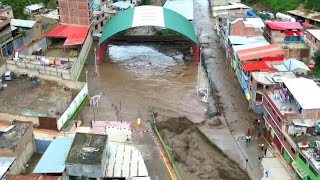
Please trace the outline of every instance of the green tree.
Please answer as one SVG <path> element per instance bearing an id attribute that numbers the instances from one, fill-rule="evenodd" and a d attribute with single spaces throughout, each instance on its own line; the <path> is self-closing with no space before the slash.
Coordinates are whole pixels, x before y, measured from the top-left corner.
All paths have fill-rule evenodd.
<path id="1" fill-rule="evenodd" d="M 315 69 L 316 69 L 320 70 L 320 50 L 317 50 L 314 54 L 312 58 L 314 60 L 315 64 Z"/>

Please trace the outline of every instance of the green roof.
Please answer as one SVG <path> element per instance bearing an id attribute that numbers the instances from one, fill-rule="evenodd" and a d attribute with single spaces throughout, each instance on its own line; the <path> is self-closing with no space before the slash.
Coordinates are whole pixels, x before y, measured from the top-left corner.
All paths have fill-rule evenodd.
<path id="1" fill-rule="evenodd" d="M 176 12 L 162 7 L 154 6 L 139 6 L 137 7 L 130 8 L 118 14 L 108 21 L 103 30 L 102 35 L 99 41 L 99 45 L 121 32 L 134 27 L 143 26 L 154 26 L 166 28 L 177 32 L 186 37 L 193 42 L 199 46 L 200 43 L 194 30 L 192 23 L 188 21 L 185 17 Z"/>

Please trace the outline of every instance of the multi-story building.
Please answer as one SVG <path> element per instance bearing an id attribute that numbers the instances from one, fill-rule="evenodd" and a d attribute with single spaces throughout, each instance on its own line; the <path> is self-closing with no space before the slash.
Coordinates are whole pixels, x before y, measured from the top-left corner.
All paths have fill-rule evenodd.
<path id="1" fill-rule="evenodd" d="M 94 1 L 93 10 L 93 16 L 94 32 L 97 33 L 101 33 L 103 29 L 103 28 L 106 23 L 111 17 L 110 13 L 108 13 L 109 5 L 109 1 L 105 0 L 96 0 Z"/>
<path id="2" fill-rule="evenodd" d="M 264 23 L 261 18 L 240 18 L 233 21 L 230 21 L 228 25 L 229 25 L 229 35 L 238 36 L 252 37 L 257 36 L 262 36 L 263 34 Z"/>
<path id="3" fill-rule="evenodd" d="M 93 0 L 58 0 L 57 3 L 58 12 L 61 24 L 69 24 L 80 25 L 91 26 L 91 25 L 93 21 Z"/>
<path id="4" fill-rule="evenodd" d="M 13 40 L 11 27 L 10 24 L 11 19 L 7 17 L 1 16 L 0 17 L 0 52 L 0 56 L 4 58 L 12 54 L 14 49 L 13 46 L 12 40 Z"/>
<path id="5" fill-rule="evenodd" d="M 11 6 L 5 5 L 0 2 L 0 16 L 9 18 L 13 18 L 14 17 L 13 12 Z"/>
<path id="6" fill-rule="evenodd" d="M 310 48 L 304 41 L 304 35 L 303 28 L 299 22 L 267 22 L 264 29 L 264 35 L 267 41 L 271 43 L 280 43 L 283 48 L 286 54 L 286 58 L 293 58 L 301 60 L 305 62 L 306 63 L 308 63 L 309 58 Z"/>
<path id="7" fill-rule="evenodd" d="M 307 33 L 306 36 L 305 42 L 311 47 L 310 52 L 310 57 L 313 57 L 314 53 L 318 50 L 320 49 L 320 30 L 318 29 L 309 29 L 305 32 Z"/>
<path id="8" fill-rule="evenodd" d="M 235 73 L 238 79 L 242 89 L 248 101 L 251 99 L 249 87 L 249 79 L 250 73 L 257 71 L 264 72 L 273 72 L 278 71 L 271 65 L 277 64 L 281 64 L 284 59 L 284 52 L 279 44 L 271 44 L 273 45 L 268 45 L 237 51 L 236 56 L 235 55 L 232 62 L 232 66 L 235 70 Z"/>
<path id="9" fill-rule="evenodd" d="M 274 87 L 279 86 L 280 83 L 283 83 L 283 79 L 286 78 L 295 78 L 296 76 L 291 72 L 252 72 L 251 74 L 250 72 L 249 83 L 249 89 L 251 97 L 250 102 L 250 106 L 253 111 L 258 114 L 262 114 L 263 112 L 263 108 L 262 104 L 263 94 L 264 91 L 267 91 Z"/>
<path id="10" fill-rule="evenodd" d="M 320 139 L 317 133 L 316 136 L 310 135 L 319 127 L 320 111 L 320 89 L 313 80 L 299 77 L 301 78 L 289 78 L 283 79 L 283 83 L 270 89 L 265 91 L 262 102 L 264 110 L 263 117 L 265 121 L 265 136 L 270 143 L 274 146 L 276 150 L 280 152 L 288 163 L 297 171 L 299 175 L 303 174 L 302 180 L 308 176 L 309 171 L 308 169 L 302 169 L 306 167 L 301 164 L 302 168 L 298 166 L 300 160 L 296 156 L 303 158 L 304 165 L 311 163 L 315 174 L 310 176 L 310 179 L 318 179 L 320 172 L 320 163 L 314 159 L 320 150 L 320 146 L 314 154 L 310 153 L 307 149 L 312 146 L 312 150 L 316 147 L 315 144 L 309 143 L 305 143 L 307 142 L 306 138 L 312 138 L 314 143 L 316 139 L 320 140 Z M 307 173 L 302 173 L 302 171 L 306 171 Z"/>

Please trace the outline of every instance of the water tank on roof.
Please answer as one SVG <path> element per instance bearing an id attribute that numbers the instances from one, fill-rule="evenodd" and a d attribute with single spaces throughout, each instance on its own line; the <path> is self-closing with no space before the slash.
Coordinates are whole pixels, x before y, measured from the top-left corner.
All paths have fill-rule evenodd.
<path id="1" fill-rule="evenodd" d="M 283 21 L 292 22 L 296 22 L 295 18 L 292 17 L 288 15 L 278 12 L 277 14 L 276 12 L 276 18 L 282 20 Z"/>

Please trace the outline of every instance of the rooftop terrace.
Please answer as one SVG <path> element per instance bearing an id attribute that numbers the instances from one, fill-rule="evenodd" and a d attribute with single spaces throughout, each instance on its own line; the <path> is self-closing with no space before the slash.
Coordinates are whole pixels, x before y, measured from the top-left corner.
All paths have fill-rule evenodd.
<path id="1" fill-rule="evenodd" d="M 272 101 L 275 105 L 280 111 L 283 115 L 286 114 L 296 114 L 300 113 L 299 109 L 294 101 L 288 101 L 284 100 L 284 99 L 281 94 L 282 94 L 281 90 L 276 90 L 273 92 L 270 91 L 267 93 L 269 97 L 270 97 Z"/>
<path id="2" fill-rule="evenodd" d="M 107 143 L 108 136 L 106 135 L 91 134 L 85 133 L 77 133 L 74 138 L 71 148 L 66 161 L 66 164 L 77 164 L 96 165 L 101 164 L 102 154 L 103 156 L 103 151 L 105 150 Z"/>
<path id="3" fill-rule="evenodd" d="M 319 172 L 320 172 L 320 161 L 317 161 L 316 158 L 317 152 L 317 150 L 318 152 L 320 147 L 317 147 L 316 143 L 317 141 L 320 142 L 320 136 L 315 136 L 308 134 L 303 134 L 305 135 L 297 136 L 295 137 L 291 136 L 294 141 L 298 146 L 305 158 L 308 159 L 310 164 Z"/>

